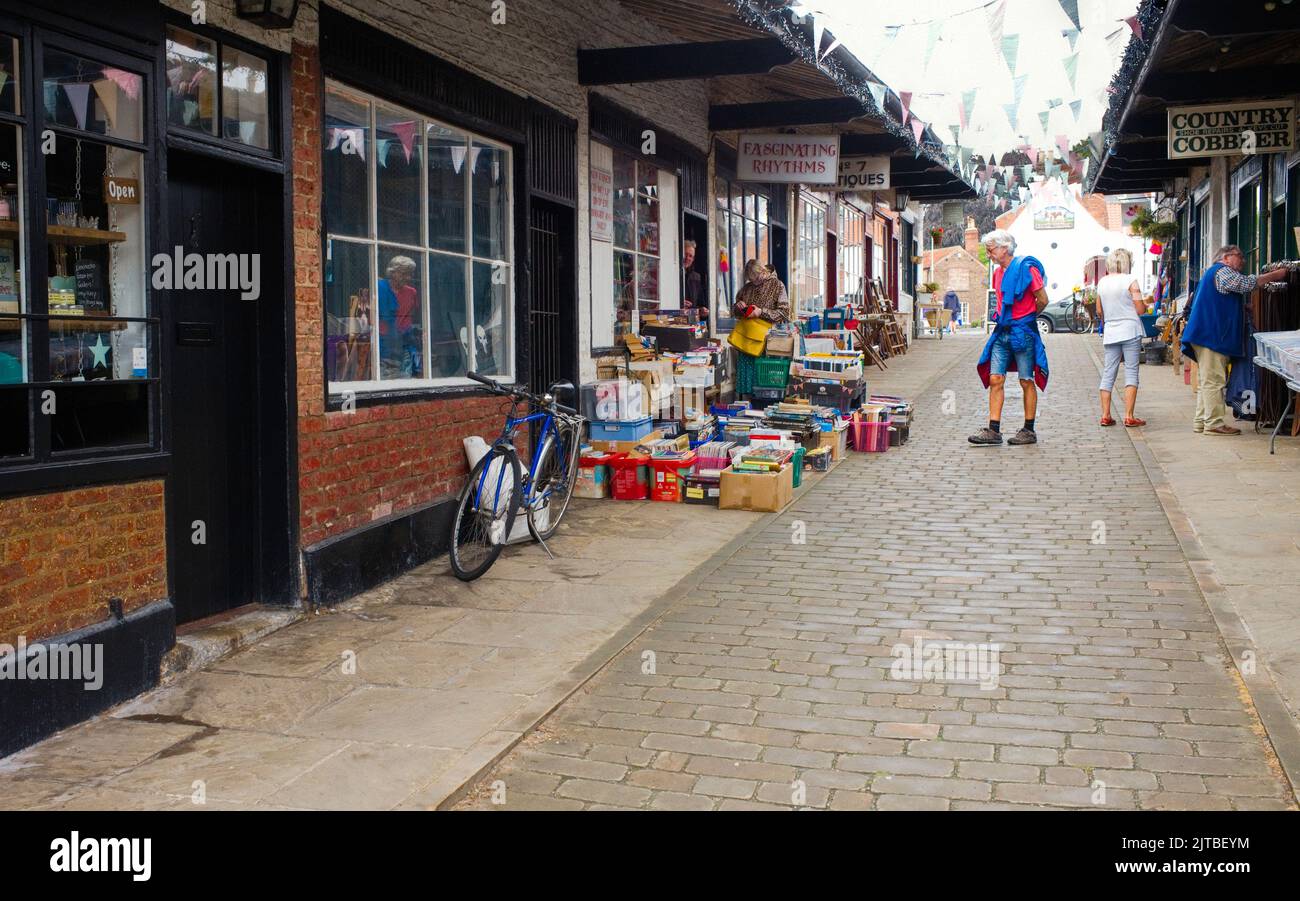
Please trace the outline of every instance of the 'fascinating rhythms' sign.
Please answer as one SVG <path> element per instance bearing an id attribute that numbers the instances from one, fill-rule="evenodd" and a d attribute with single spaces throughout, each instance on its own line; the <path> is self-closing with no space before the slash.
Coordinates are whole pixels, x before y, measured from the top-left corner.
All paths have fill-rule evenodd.
<path id="1" fill-rule="evenodd" d="M 834 185 L 838 178 L 839 135 L 808 135 L 758 134 L 740 136 L 737 171 L 738 179 L 744 181 L 796 183 Z"/>
<path id="2" fill-rule="evenodd" d="M 886 156 L 855 156 L 841 158 L 839 164 L 839 178 L 835 189 L 846 192 L 886 190 L 890 188 L 890 158 Z"/>
<path id="3" fill-rule="evenodd" d="M 1168 108 L 1168 158 L 1173 159 L 1193 157 L 1261 153 L 1288 152 L 1295 148 L 1295 119 L 1296 105 L 1294 100 L 1274 101 Z"/>

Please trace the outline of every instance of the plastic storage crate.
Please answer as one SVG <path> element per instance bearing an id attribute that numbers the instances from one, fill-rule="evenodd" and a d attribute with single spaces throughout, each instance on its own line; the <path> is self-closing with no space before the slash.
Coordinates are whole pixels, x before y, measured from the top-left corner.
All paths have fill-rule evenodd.
<path id="1" fill-rule="evenodd" d="M 764 356 L 756 359 L 756 368 L 754 380 L 754 389 L 784 389 L 788 382 L 791 361 L 790 357 L 770 357 Z"/>
<path id="2" fill-rule="evenodd" d="M 640 419 L 624 421 L 613 420 L 609 421 L 593 421 L 589 423 L 591 441 L 636 441 L 650 434 L 653 430 L 652 420 L 649 416 Z"/>

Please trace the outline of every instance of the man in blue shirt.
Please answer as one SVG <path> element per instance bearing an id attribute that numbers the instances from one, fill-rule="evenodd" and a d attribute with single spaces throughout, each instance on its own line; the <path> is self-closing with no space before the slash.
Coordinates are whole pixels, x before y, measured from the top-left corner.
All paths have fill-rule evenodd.
<path id="1" fill-rule="evenodd" d="M 1247 356 L 1245 314 L 1245 303 L 1258 285 L 1286 279 L 1291 271 L 1286 267 L 1256 276 L 1242 275 L 1245 259 L 1242 251 L 1237 245 L 1226 245 L 1215 252 L 1214 263 L 1204 273 L 1197 288 L 1182 338 L 1182 352 L 1197 362 L 1198 390 L 1193 426 L 1195 432 L 1209 435 L 1229 436 L 1242 434 L 1240 429 L 1227 425 L 1224 395 L 1229 360 Z"/>

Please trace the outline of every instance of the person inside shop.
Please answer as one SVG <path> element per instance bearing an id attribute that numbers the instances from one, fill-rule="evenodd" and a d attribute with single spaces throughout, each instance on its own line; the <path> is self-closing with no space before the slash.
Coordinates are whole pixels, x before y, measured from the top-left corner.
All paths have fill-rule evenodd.
<path id="1" fill-rule="evenodd" d="M 998 300 L 992 319 L 996 324 L 977 363 L 977 370 L 985 387 L 989 390 L 989 425 L 967 438 L 974 445 L 1002 445 L 1001 417 L 1005 396 L 1005 376 L 1008 371 L 1017 370 L 1023 395 L 1025 421 L 1023 427 L 1006 442 L 1011 445 L 1037 444 L 1036 423 L 1037 390 L 1045 390 L 1048 380 L 1048 363 L 1044 346 L 1036 323 L 1037 315 L 1049 304 L 1045 286 L 1045 266 L 1033 256 L 1015 256 L 1016 240 L 1005 230 L 997 229 L 984 236 L 983 243 L 991 260 L 998 266 L 993 275 L 992 285 Z"/>
<path id="2" fill-rule="evenodd" d="M 421 339 L 414 321 L 419 305 L 418 291 L 415 285 L 418 269 L 416 262 L 411 257 L 398 255 L 390 258 L 385 271 L 385 277 L 378 280 L 378 296 L 380 339 L 381 377 L 386 379 L 417 376 Z"/>
<path id="3" fill-rule="evenodd" d="M 708 306 L 705 300 L 703 274 L 695 268 L 695 264 L 697 245 L 694 240 L 686 240 L 683 244 L 683 253 L 682 268 L 684 275 L 683 309 L 697 309 L 700 320 L 706 320 L 708 316 Z"/>
<path id="4" fill-rule="evenodd" d="M 790 305 L 786 289 L 770 265 L 763 265 L 752 259 L 746 262 L 744 269 L 745 283 L 738 293 L 732 309 L 736 322 L 727 341 L 738 350 L 738 362 L 736 378 L 737 395 L 746 396 L 753 392 L 757 358 L 764 353 L 767 333 L 774 325 L 789 321 Z"/>
<path id="5" fill-rule="evenodd" d="M 1139 364 L 1145 327 L 1140 317 L 1145 311 L 1145 303 L 1137 280 L 1131 273 L 1132 254 L 1123 248 L 1111 250 L 1106 259 L 1107 275 L 1101 278 L 1097 285 L 1102 318 L 1104 324 L 1103 341 L 1105 356 L 1101 381 L 1099 387 L 1101 410 L 1100 426 L 1114 426 L 1116 421 L 1111 415 L 1112 392 L 1122 359 L 1125 371 L 1125 408 L 1124 425 L 1129 428 L 1144 426 L 1146 422 L 1135 417 L 1135 405 L 1139 380 Z"/>
<path id="6" fill-rule="evenodd" d="M 955 290 L 949 289 L 945 294 L 943 300 L 943 308 L 950 311 L 949 332 L 955 334 L 961 322 L 961 303 L 960 298 Z"/>
<path id="7" fill-rule="evenodd" d="M 1182 337 L 1182 353 L 1197 362 L 1198 391 L 1192 429 L 1198 434 L 1229 436 L 1241 434 L 1241 430 L 1225 424 L 1226 406 L 1224 396 L 1229 360 L 1247 356 L 1245 306 L 1251 293 L 1260 285 L 1286 279 L 1291 270 L 1286 266 L 1258 275 L 1244 275 L 1245 256 L 1237 245 L 1225 245 L 1214 254 L 1214 263 L 1204 273 L 1197 287 Z"/>

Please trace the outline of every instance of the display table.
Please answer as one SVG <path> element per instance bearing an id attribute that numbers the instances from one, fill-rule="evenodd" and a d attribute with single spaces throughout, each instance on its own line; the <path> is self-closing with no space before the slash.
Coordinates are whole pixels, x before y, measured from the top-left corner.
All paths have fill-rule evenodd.
<path id="1" fill-rule="evenodd" d="M 1300 383 L 1294 380 L 1279 367 L 1270 363 L 1260 356 L 1255 356 L 1254 364 L 1275 374 L 1284 381 L 1288 389 L 1287 402 L 1282 413 L 1279 417 L 1270 436 L 1270 455 L 1275 453 L 1274 447 L 1276 438 L 1288 415 L 1292 412 L 1295 401 L 1295 395 L 1300 392 Z"/>

